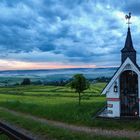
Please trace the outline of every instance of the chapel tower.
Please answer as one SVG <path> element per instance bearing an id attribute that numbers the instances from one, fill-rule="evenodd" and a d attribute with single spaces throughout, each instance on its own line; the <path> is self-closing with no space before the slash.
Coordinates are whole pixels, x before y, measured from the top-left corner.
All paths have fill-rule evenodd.
<path id="1" fill-rule="evenodd" d="M 127 35 L 124 47 L 121 51 L 121 60 L 122 64 L 126 59 L 128 56 L 135 65 L 136 63 L 136 50 L 134 49 L 132 40 L 131 35 L 130 27 L 128 27 Z"/>
<path id="2" fill-rule="evenodd" d="M 136 61 L 136 50 L 134 49 L 131 35 L 130 26 L 131 22 L 130 24 L 131 13 L 128 13 L 130 14 L 125 16 L 128 21 L 127 23 L 128 25 L 128 29 L 127 33 L 124 47 L 121 51 L 121 65 L 113 76 L 110 81 L 104 89 L 103 88 L 102 94 L 106 94 L 107 106 L 105 110 L 99 115 L 102 117 L 113 117 L 111 118 L 119 117 L 136 118 L 140 118 L 140 69 Z"/>

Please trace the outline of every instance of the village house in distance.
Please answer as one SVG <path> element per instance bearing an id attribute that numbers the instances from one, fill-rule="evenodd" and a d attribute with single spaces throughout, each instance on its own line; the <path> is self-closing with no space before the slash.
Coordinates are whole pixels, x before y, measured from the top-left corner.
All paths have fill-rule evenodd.
<path id="1" fill-rule="evenodd" d="M 109 117 L 113 118 L 124 117 L 136 118 L 140 117 L 140 72 L 139 66 L 137 65 L 136 56 L 136 51 L 133 46 L 132 37 L 131 39 L 130 23 L 131 13 L 128 14 L 130 15 L 126 15 L 126 19 L 128 20 L 128 28 L 127 35 L 124 47 L 121 51 L 121 65 L 116 72 L 110 81 L 107 85 L 102 92 L 102 94 L 106 94 L 107 103 L 107 107 L 106 108 L 99 116 L 104 117 Z"/>

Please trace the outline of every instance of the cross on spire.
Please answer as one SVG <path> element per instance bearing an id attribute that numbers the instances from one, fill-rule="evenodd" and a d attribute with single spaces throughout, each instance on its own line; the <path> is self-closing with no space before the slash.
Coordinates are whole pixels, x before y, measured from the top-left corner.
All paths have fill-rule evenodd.
<path id="1" fill-rule="evenodd" d="M 127 21 L 128 27 L 130 27 L 131 22 L 130 21 L 131 17 L 131 13 L 130 11 L 128 15 L 125 15 L 125 17 Z"/>

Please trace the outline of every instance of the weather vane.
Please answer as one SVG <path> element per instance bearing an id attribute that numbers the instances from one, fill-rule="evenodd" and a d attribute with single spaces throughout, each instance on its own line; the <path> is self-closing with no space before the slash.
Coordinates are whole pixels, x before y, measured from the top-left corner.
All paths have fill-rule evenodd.
<path id="1" fill-rule="evenodd" d="M 130 21 L 131 17 L 131 13 L 130 11 L 128 15 L 125 15 L 125 17 L 128 22 L 127 21 L 128 27 L 129 27 L 131 23 Z"/>

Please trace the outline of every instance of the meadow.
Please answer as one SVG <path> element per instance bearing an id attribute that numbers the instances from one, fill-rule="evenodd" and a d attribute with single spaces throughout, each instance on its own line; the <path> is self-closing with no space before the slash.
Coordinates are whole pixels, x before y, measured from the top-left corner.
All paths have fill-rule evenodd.
<path id="1" fill-rule="evenodd" d="M 0 88 L 0 106 L 1 106 L 18 111 L 19 111 L 32 114 L 41 117 L 49 119 L 57 120 L 66 122 L 71 123 L 90 125 L 92 121 L 92 117 L 97 111 L 99 109 L 103 107 L 105 103 L 105 98 L 100 96 L 99 92 L 100 93 L 102 89 L 105 85 L 105 83 L 99 83 L 92 86 L 91 86 L 89 90 L 85 91 L 82 98 L 81 106 L 78 105 L 78 94 L 76 93 L 68 87 L 45 86 L 23 86 L 7 88 Z"/>
<path id="2" fill-rule="evenodd" d="M 83 94 L 81 104 L 79 107 L 78 102 L 78 94 L 73 91 L 73 90 L 66 86 L 26 86 L 4 87 L 0 87 L 0 106 L 12 110 L 26 114 L 30 114 L 38 117 L 57 121 L 64 122 L 70 124 L 85 126 L 96 127 L 107 129 L 113 129 L 140 130 L 140 121 L 138 120 L 129 121 L 119 120 L 109 120 L 98 118 L 93 119 L 94 115 L 101 109 L 105 106 L 105 96 L 101 96 L 100 94 L 103 88 L 105 87 L 106 83 L 95 83 L 90 86 L 90 89 L 86 90 Z M 20 118 L 0 109 L 0 119 L 8 121 L 8 122 L 16 124 L 31 131 L 36 133 L 36 131 L 42 135 L 44 135 L 47 130 L 47 136 L 58 139 L 76 139 L 75 136 L 78 139 L 91 139 L 91 136 L 84 136 L 80 134 L 69 132 L 63 132 L 67 130 L 59 130 L 55 128 L 48 126 L 41 126 L 41 124 L 36 124 L 36 122 L 31 121 L 21 117 Z M 94 139 L 99 139 L 102 137 L 94 136 Z M 31 125 L 28 125 L 30 121 Z M 109 137 L 105 139 L 110 139 Z"/>

